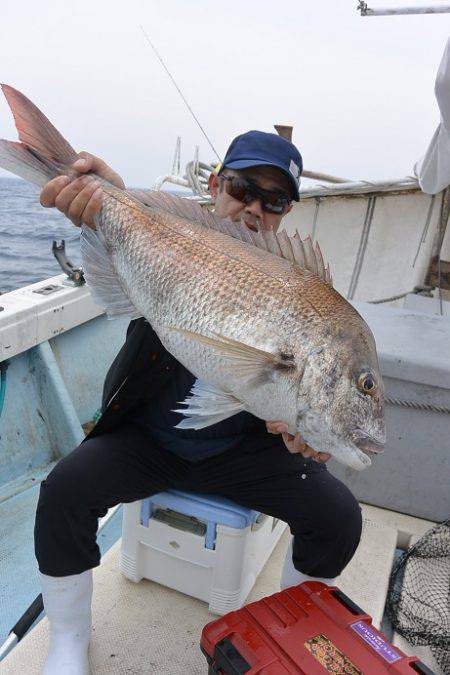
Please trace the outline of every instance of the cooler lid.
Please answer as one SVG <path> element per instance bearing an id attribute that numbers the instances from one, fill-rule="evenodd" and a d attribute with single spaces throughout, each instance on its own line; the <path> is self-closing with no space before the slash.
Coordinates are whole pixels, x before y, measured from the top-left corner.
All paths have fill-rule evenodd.
<path id="1" fill-rule="evenodd" d="M 433 386 L 450 390 L 450 318 L 413 311 L 409 309 L 387 307 L 354 301 L 353 305 L 365 320 L 373 332 L 376 341 L 382 374 L 386 376 Z"/>
<path id="2" fill-rule="evenodd" d="M 149 501 L 188 515 L 218 524 L 224 525 L 238 529 L 243 529 L 254 524 L 260 514 L 259 512 L 242 506 L 226 498 L 216 495 L 210 495 L 195 493 L 188 493 L 177 490 L 169 490 L 149 497 Z"/>

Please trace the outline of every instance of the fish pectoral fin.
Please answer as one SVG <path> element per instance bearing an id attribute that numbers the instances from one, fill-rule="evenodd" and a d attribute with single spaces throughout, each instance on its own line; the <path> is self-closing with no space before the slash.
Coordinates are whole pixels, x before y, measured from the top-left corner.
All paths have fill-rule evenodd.
<path id="1" fill-rule="evenodd" d="M 172 328 L 174 330 L 193 340 L 197 341 L 209 346 L 217 353 L 229 360 L 230 364 L 230 371 L 232 375 L 249 380 L 256 380 L 260 383 L 271 379 L 271 376 L 275 369 L 294 367 L 293 361 L 287 360 L 283 357 L 252 346 L 233 339 L 224 337 L 216 333 L 212 333 L 213 337 L 208 337 L 186 329 Z"/>
<path id="2" fill-rule="evenodd" d="M 210 426 L 230 417 L 246 409 L 245 404 L 232 394 L 222 390 L 201 380 L 197 380 L 191 390 L 190 395 L 180 404 L 186 406 L 186 408 L 173 410 L 186 416 L 176 427 L 182 429 L 201 429 Z"/>
<path id="3" fill-rule="evenodd" d="M 83 268 L 94 302 L 105 309 L 108 318 L 114 318 L 120 316 L 130 316 L 130 318 L 136 318 L 142 315 L 132 303 L 121 286 L 119 279 L 112 263 L 111 258 L 102 240 L 101 233 L 93 230 L 89 227 L 83 226 L 81 238 L 81 251 L 83 263 Z"/>

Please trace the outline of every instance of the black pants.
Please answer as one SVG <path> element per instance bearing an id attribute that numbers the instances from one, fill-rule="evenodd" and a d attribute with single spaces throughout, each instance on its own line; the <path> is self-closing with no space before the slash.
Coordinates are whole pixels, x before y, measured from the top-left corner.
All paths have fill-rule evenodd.
<path id="1" fill-rule="evenodd" d="M 50 576 L 64 576 L 80 573 L 99 564 L 100 555 L 96 540 L 98 518 L 104 515 L 109 507 L 138 500 L 170 488 L 186 491 L 221 495 L 243 505 L 287 522 L 294 536 L 293 560 L 296 568 L 306 574 L 323 577 L 336 577 L 353 556 L 360 539 L 362 522 L 359 505 L 346 486 L 330 474 L 325 466 L 288 452 L 279 435 L 259 434 L 231 450 L 199 462 L 189 462 L 155 445 L 144 431 L 130 423 L 106 434 L 87 440 L 59 462 L 41 486 L 35 526 L 35 549 L 40 571 Z"/>

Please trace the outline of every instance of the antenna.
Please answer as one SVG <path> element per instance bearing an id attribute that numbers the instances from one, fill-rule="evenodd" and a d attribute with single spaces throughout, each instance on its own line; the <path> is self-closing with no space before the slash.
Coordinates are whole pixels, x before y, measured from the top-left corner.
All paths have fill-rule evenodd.
<path id="1" fill-rule="evenodd" d="M 292 143 L 293 123 L 289 122 L 282 122 L 284 123 L 275 124 L 274 127 L 279 135 L 284 138 L 285 138 Z"/>
<path id="2" fill-rule="evenodd" d="M 141 24 L 140 27 L 146 39 L 173 83 L 175 87 L 189 111 L 203 134 L 208 142 L 210 146 L 220 162 L 223 162 L 212 143 L 207 134 L 192 109 L 170 72 L 156 48 L 151 41 L 143 26 Z"/>
<path id="3" fill-rule="evenodd" d="M 443 13 L 450 13 L 450 5 L 432 6 L 419 6 L 411 7 L 389 8 L 370 9 L 365 1 L 360 0 L 357 9 L 361 12 L 361 16 L 371 16 L 394 15 L 432 14 Z"/>

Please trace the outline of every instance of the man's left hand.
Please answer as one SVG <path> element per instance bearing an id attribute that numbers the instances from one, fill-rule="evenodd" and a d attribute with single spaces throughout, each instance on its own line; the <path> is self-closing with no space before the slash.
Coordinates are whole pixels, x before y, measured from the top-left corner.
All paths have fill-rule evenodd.
<path id="1" fill-rule="evenodd" d="M 299 433 L 293 435 L 288 432 L 288 426 L 286 423 L 279 421 L 274 421 L 272 422 L 266 422 L 266 427 L 269 433 L 277 434 L 281 434 L 286 447 L 290 453 L 295 454 L 299 453 L 308 458 L 310 457 L 320 463 L 326 463 L 332 456 L 328 453 L 318 452 L 306 444 Z"/>

